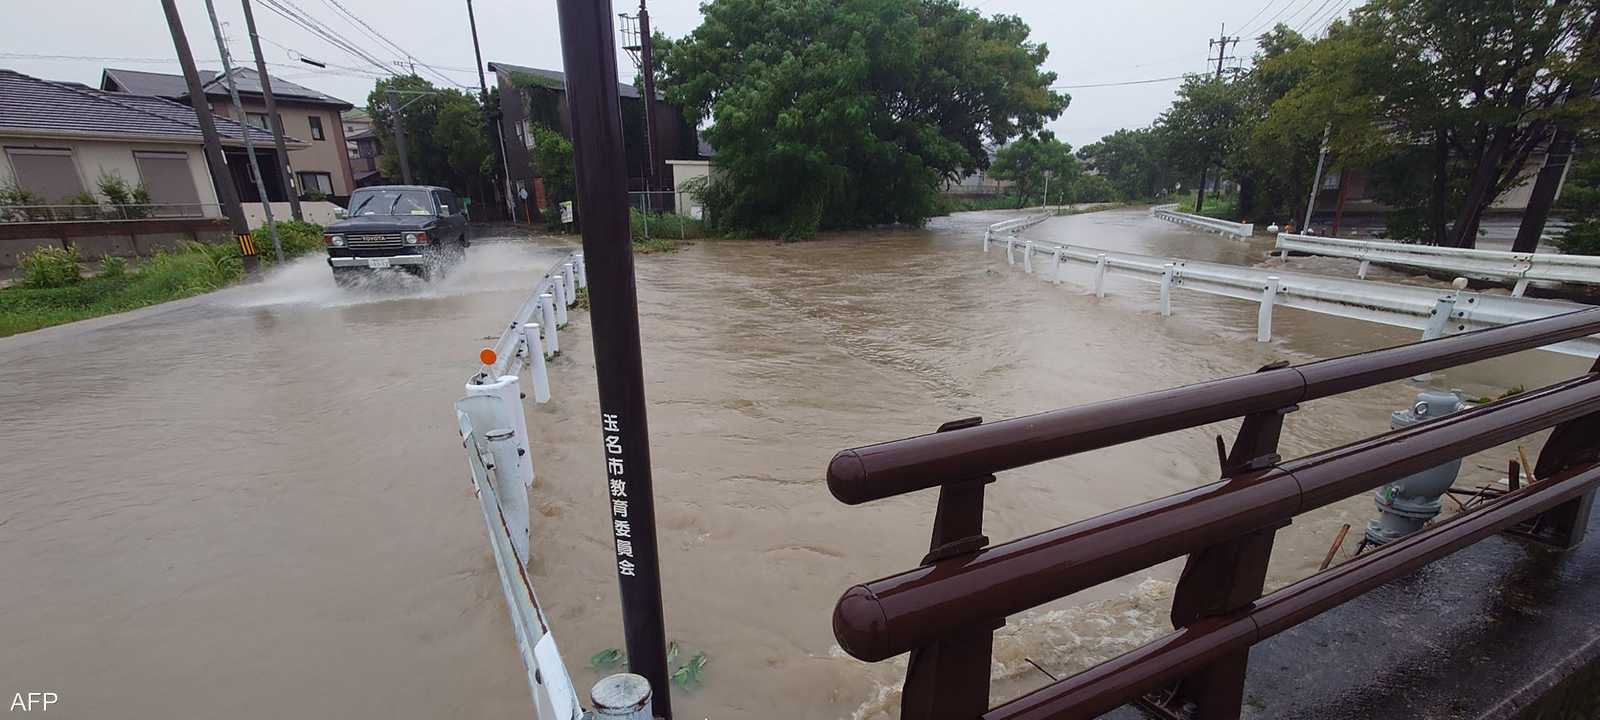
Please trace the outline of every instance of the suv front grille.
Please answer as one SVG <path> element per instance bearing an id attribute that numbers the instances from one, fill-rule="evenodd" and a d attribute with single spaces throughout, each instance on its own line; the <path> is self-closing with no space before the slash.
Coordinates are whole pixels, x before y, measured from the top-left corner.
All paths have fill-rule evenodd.
<path id="1" fill-rule="evenodd" d="M 353 249 L 392 249 L 405 247 L 402 234 L 372 234 L 370 235 L 347 235 L 345 239 L 346 246 Z"/>

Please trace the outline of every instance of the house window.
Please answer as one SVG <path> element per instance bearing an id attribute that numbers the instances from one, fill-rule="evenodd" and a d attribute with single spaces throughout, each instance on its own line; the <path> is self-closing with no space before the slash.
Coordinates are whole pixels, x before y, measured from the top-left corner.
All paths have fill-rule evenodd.
<path id="1" fill-rule="evenodd" d="M 156 206 L 154 214 L 160 216 L 197 216 L 203 214 L 190 160 L 186 153 L 160 152 L 134 152 L 134 158 L 142 181 L 150 196 L 150 202 Z"/>
<path id="2" fill-rule="evenodd" d="M 324 172 L 298 172 L 297 177 L 303 193 L 307 195 L 315 193 L 327 196 L 333 196 L 333 187 L 330 173 Z"/>
<path id="3" fill-rule="evenodd" d="M 270 130 L 268 116 L 264 113 L 257 113 L 251 112 L 246 114 L 246 121 L 248 125 L 264 130 Z"/>
<path id="4" fill-rule="evenodd" d="M 57 204 L 84 191 L 84 186 L 70 150 L 61 149 L 18 148 L 5 148 L 18 185 L 43 199 L 46 204 Z"/>
<path id="5" fill-rule="evenodd" d="M 321 118 L 317 116 L 308 116 L 311 137 L 316 141 L 326 140 Z"/>
<path id="6" fill-rule="evenodd" d="M 535 142 L 530 121 L 525 119 L 521 121 L 518 127 L 518 134 L 522 137 L 525 147 L 531 149 L 535 147 Z"/>

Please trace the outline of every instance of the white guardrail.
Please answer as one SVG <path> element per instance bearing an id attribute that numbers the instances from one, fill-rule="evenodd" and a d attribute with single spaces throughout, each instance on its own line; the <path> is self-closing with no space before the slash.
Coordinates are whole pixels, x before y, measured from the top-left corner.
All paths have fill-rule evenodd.
<path id="1" fill-rule="evenodd" d="M 1178 204 L 1168 204 L 1153 207 L 1151 213 L 1158 218 L 1197 229 L 1237 237 L 1251 237 L 1254 232 L 1254 225 L 1249 223 L 1238 223 L 1177 211 Z"/>
<path id="2" fill-rule="evenodd" d="M 1542 253 L 1523 253 L 1372 241 L 1280 233 L 1276 241 L 1276 250 L 1285 254 L 1292 252 L 1360 260 L 1357 277 L 1365 280 L 1372 262 L 1448 272 L 1461 276 L 1515 283 L 1511 295 L 1522 296 L 1530 282 L 1600 285 L 1600 256 L 1566 255 Z"/>
<path id="3" fill-rule="evenodd" d="M 551 396 L 545 358 L 559 352 L 558 328 L 566 324 L 568 308 L 576 302 L 576 290 L 587 286 L 581 252 L 563 258 L 542 277 L 491 350 L 482 352 L 483 368 L 466 382 L 466 396 L 454 403 L 472 480 L 480 506 L 539 720 L 575 720 L 584 716 L 581 704 L 528 575 L 530 518 L 529 497 L 534 482 L 534 463 L 521 392 L 520 373 L 529 367 L 535 403 L 546 403 Z"/>
<path id="4" fill-rule="evenodd" d="M 1035 255 L 1050 259 L 1050 279 L 1058 285 L 1062 280 L 1062 267 L 1070 262 L 1093 267 L 1092 291 L 1104 298 L 1106 275 L 1118 275 L 1159 285 L 1161 314 L 1171 315 L 1173 289 L 1184 289 L 1259 303 L 1257 341 L 1266 342 L 1272 338 L 1272 313 L 1279 306 L 1421 330 L 1426 339 L 1572 312 L 1591 307 L 1567 302 L 1475 293 L 1345 279 L 1104 250 L 1006 237 L 1003 241 L 1009 264 L 1016 264 L 1020 253 L 1024 271 L 1033 274 Z M 1540 348 L 1590 358 L 1600 355 L 1600 336 L 1593 336 Z M 986 254 L 992 241 L 986 234 L 983 246 Z"/>
<path id="5" fill-rule="evenodd" d="M 989 225 L 986 230 L 984 240 L 986 250 L 992 238 L 1000 235 L 1013 236 L 1028 228 L 1032 227 L 1054 216 L 1053 212 L 1049 211 L 1021 216 Z"/>

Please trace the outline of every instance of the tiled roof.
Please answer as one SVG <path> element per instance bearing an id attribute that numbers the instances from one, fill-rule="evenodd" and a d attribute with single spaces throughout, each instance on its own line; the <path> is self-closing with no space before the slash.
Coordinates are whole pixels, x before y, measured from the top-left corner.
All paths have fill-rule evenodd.
<path id="1" fill-rule="evenodd" d="M 188 87 L 182 75 L 108 68 L 103 71 L 102 89 L 108 87 L 112 82 L 124 92 L 142 95 L 149 95 L 177 100 L 188 97 Z M 332 105 L 345 109 L 353 107 L 350 103 L 309 88 L 277 78 L 272 78 L 273 94 L 276 99 Z M 238 91 L 245 95 L 262 95 L 262 90 L 258 74 L 252 68 L 238 67 L 233 72 Z M 227 95 L 226 82 L 219 73 L 201 70 L 199 74 L 204 92 L 209 96 Z"/>
<path id="2" fill-rule="evenodd" d="M 526 74 L 540 80 L 548 81 L 548 87 L 564 91 L 565 85 L 564 73 L 560 71 L 526 67 L 503 63 L 489 62 L 488 69 L 493 72 L 503 72 Z M 641 91 L 633 85 L 618 82 L 618 86 L 620 97 L 629 98 L 638 98 L 642 96 Z M 657 98 L 662 99 L 661 93 L 657 91 Z"/>
<path id="3" fill-rule="evenodd" d="M 198 120 L 192 108 L 160 98 L 100 91 L 80 85 L 51 82 L 0 68 L 0 135 L 9 130 L 69 135 L 128 135 L 202 141 Z M 234 121 L 218 117 L 216 121 L 218 132 L 224 141 L 242 142 L 245 127 Z M 268 145 L 272 143 L 271 133 L 250 127 L 251 140 Z"/>

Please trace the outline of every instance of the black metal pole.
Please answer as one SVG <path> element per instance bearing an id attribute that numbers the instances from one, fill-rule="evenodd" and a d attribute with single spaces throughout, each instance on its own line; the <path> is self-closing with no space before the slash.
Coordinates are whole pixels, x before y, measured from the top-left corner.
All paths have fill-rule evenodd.
<path id="1" fill-rule="evenodd" d="M 599 396 L 601 432 L 607 470 L 616 561 L 630 670 L 651 681 L 654 715 L 668 719 L 672 716 L 656 535 L 637 301 L 629 225 L 627 175 L 618 87 L 611 0 L 557 0 L 575 166 L 578 203 L 584 214 L 582 233 L 590 297 L 590 312 Z"/>
<path id="2" fill-rule="evenodd" d="M 292 216 L 295 221 L 303 221 L 303 215 L 300 203 L 298 183 L 292 173 L 285 144 L 282 123 L 277 111 L 273 93 L 254 19 L 250 0 L 242 0 L 243 11 L 259 78 L 263 93 L 263 98 L 277 154 L 279 167 L 287 193 Z"/>
<path id="3" fill-rule="evenodd" d="M 174 0 L 162 0 L 162 5 L 182 70 L 186 80 L 191 104 L 196 113 L 204 144 L 204 152 L 217 196 L 240 248 L 246 273 L 254 275 L 259 267 L 259 256 L 240 203 L 239 197 L 222 151 L 220 139 L 211 110 L 201 85 L 191 50 L 186 38 Z"/>

